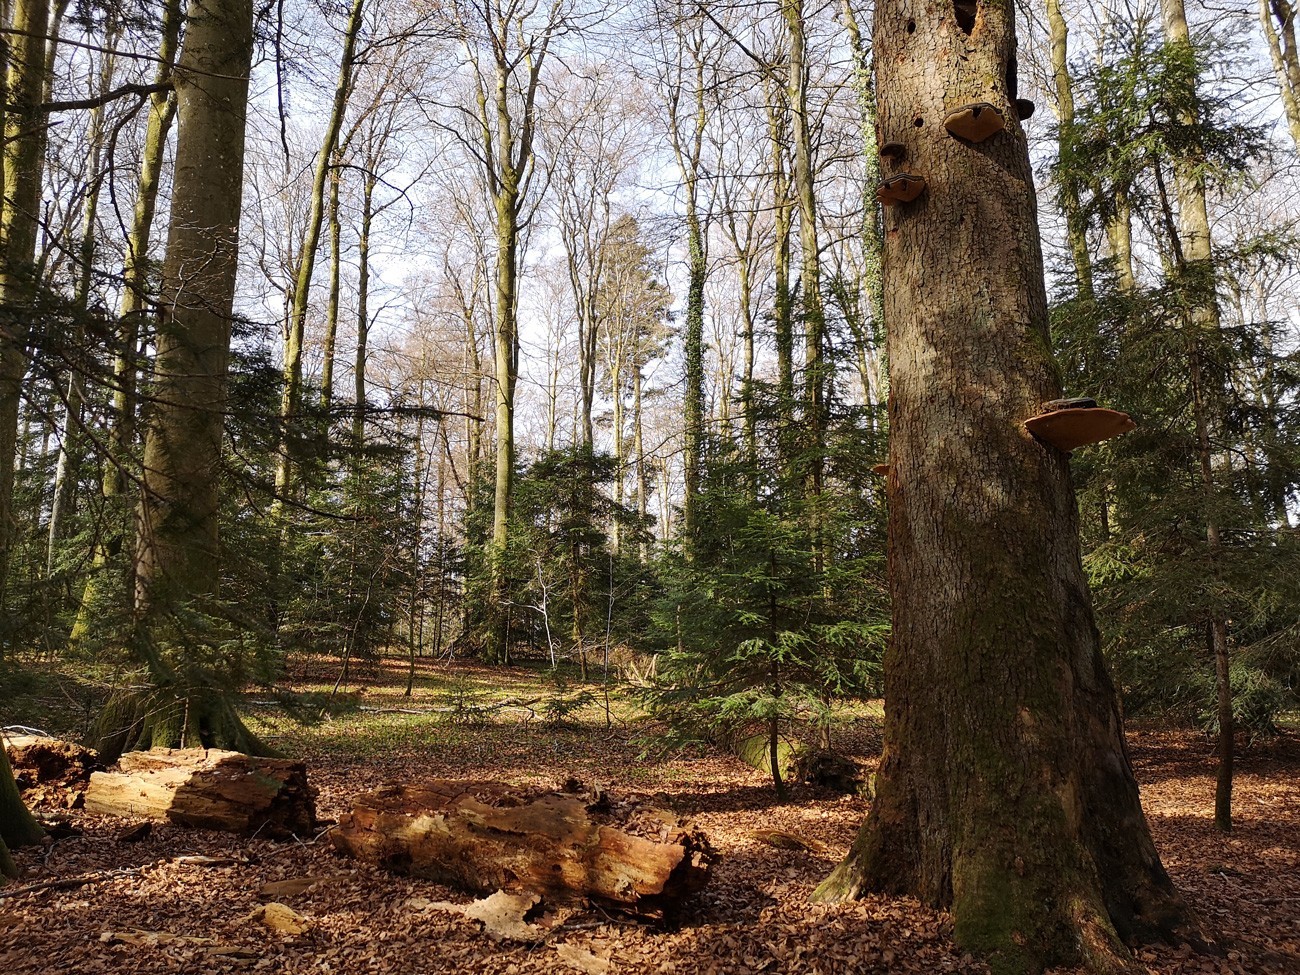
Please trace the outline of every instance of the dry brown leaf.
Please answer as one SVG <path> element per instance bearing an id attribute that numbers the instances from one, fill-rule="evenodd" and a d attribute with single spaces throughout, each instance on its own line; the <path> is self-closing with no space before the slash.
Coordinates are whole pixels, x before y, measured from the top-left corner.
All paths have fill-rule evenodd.
<path id="1" fill-rule="evenodd" d="M 286 905 L 276 902 L 272 902 L 257 909 L 249 916 L 250 920 L 259 922 L 277 933 L 289 935 L 297 935 L 306 932 L 310 926 L 310 920 Z"/>
<path id="2" fill-rule="evenodd" d="M 752 830 L 749 835 L 754 839 L 774 847 L 783 849 L 802 850 L 817 853 L 823 853 L 826 847 L 819 842 L 810 838 L 801 837 L 793 833 L 781 830 L 769 829 Z"/>
<path id="3" fill-rule="evenodd" d="M 574 969 L 587 975 L 606 975 L 613 970 L 611 961 L 584 949 L 566 943 L 562 943 L 555 946 L 558 957 Z"/>
<path id="4" fill-rule="evenodd" d="M 275 898 L 293 896 L 303 893 L 318 884 L 338 879 L 338 875 L 317 875 L 297 877 L 266 883 L 259 889 L 258 896 Z"/>
<path id="5" fill-rule="evenodd" d="M 206 949 L 204 955 L 208 957 L 217 957 L 237 959 L 255 959 L 261 957 L 261 953 L 258 949 L 229 945 L 220 945 Z"/>

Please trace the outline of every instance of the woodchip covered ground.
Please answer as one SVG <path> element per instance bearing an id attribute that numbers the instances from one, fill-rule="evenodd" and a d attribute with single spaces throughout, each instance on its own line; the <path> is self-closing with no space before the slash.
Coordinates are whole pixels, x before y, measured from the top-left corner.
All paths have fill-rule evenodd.
<path id="1" fill-rule="evenodd" d="M 469 918 L 427 908 L 428 901 L 468 901 L 463 893 L 337 857 L 326 842 L 279 843 L 159 824 L 143 843 L 117 842 L 126 821 L 72 814 L 85 834 L 19 855 L 24 879 L 0 893 L 0 973 L 338 973 L 723 973 L 986 972 L 986 968 L 953 947 L 950 919 L 911 900 L 879 897 L 844 906 L 810 906 L 810 891 L 844 854 L 866 809 L 865 800 L 802 787 L 779 805 L 764 777 L 727 755 L 703 751 L 644 757 L 643 728 L 615 721 L 608 730 L 599 708 L 588 708 L 573 727 L 547 727 L 524 707 L 498 706 L 487 724 L 454 724 L 443 709 L 448 694 L 401 699 L 401 674 L 373 675 L 357 699 L 368 708 L 306 729 L 270 716 L 260 722 L 284 750 L 308 760 L 321 818 L 338 818 L 354 795 L 390 779 L 422 775 L 500 779 L 521 784 L 558 783 L 571 774 L 623 796 L 645 797 L 697 818 L 723 857 L 709 886 L 674 930 L 592 912 L 574 914 L 535 944 L 495 943 Z M 1214 760 L 1210 743 L 1193 733 L 1138 729 L 1130 735 L 1144 802 L 1163 859 L 1173 878 L 1227 950 L 1219 958 L 1161 945 L 1138 950 L 1139 969 L 1155 973 L 1300 973 L 1300 737 L 1293 733 L 1249 749 L 1240 760 L 1233 835 L 1221 835 L 1212 824 Z M 277 935 L 253 919 L 264 883 L 307 876 L 325 878 L 301 894 L 280 898 L 309 921 L 304 934 Z M 754 835 L 775 828 L 824 846 L 823 852 L 775 848 Z M 847 733 L 865 763 L 874 762 L 878 728 L 864 719 Z M 129 871 L 72 889 L 51 887 L 13 896 L 16 887 L 110 871 Z M 498 681 L 498 672 L 462 668 L 455 681 L 480 680 Z M 226 866 L 207 866 L 176 859 L 189 854 L 231 860 Z"/>

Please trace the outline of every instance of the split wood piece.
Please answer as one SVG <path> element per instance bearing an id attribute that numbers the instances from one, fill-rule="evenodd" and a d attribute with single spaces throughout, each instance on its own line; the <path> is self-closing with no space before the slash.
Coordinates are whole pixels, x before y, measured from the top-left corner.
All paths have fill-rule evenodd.
<path id="1" fill-rule="evenodd" d="M 880 185 L 877 191 L 878 200 L 884 206 L 891 206 L 912 201 L 919 197 L 926 187 L 926 182 L 924 178 L 910 173 L 899 173 L 884 180 Z"/>
<path id="2" fill-rule="evenodd" d="M 906 148 L 903 143 L 895 141 L 891 141 L 883 144 L 879 147 L 878 153 L 881 159 L 894 165 L 902 164 L 906 157 Z"/>
<path id="3" fill-rule="evenodd" d="M 279 838 L 310 834 L 315 824 L 314 793 L 308 784 L 305 764 L 296 761 L 253 757 L 230 751 L 198 749 L 163 749 L 146 752 L 128 752 L 121 757 L 117 771 L 92 774 L 85 800 L 85 810 L 91 813 L 165 821 L 187 826 Z"/>
<path id="4" fill-rule="evenodd" d="M 434 779 L 415 783 L 393 783 L 359 797 L 330 838 L 337 849 L 349 855 L 382 864 L 396 871 L 445 883 L 479 895 L 502 889 L 538 893 L 554 903 L 589 901 L 615 908 L 656 915 L 672 913 L 686 897 L 706 885 L 715 856 L 705 836 L 694 826 L 665 811 L 631 804 L 613 804 L 602 793 L 591 801 L 575 795 L 550 792 L 532 795 L 500 782 L 466 782 Z"/>
<path id="5" fill-rule="evenodd" d="M 948 114 L 944 121 L 945 128 L 953 135 L 973 143 L 979 143 L 1003 130 L 1006 125 L 1002 114 L 993 104 L 986 102 L 976 102 L 961 106 Z"/>
<path id="6" fill-rule="evenodd" d="M 1137 424 L 1125 413 L 1103 408 L 1059 408 L 1024 421 L 1027 431 L 1037 439 L 1065 452 L 1108 439 L 1135 429 Z"/>

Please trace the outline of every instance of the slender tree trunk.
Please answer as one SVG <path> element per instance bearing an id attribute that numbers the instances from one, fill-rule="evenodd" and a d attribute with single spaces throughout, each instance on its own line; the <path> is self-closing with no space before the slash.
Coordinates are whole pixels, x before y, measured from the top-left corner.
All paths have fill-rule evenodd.
<path id="1" fill-rule="evenodd" d="M 496 384 L 496 457 L 491 557 L 492 567 L 492 601 L 496 610 L 489 656 L 496 662 L 505 663 L 507 658 L 508 619 L 503 606 L 506 597 L 505 558 L 509 537 L 509 521 L 513 497 L 514 437 L 514 406 L 518 364 L 517 303 L 518 198 L 512 193 L 499 197 L 497 209 L 498 255 L 496 285 L 495 368 Z"/>
<path id="2" fill-rule="evenodd" d="M 778 96 L 767 100 L 772 169 L 774 272 L 773 322 L 777 359 L 778 377 L 777 381 L 778 397 L 783 419 L 789 427 L 793 425 L 794 381 L 793 376 L 793 329 L 790 282 L 790 239 L 793 202 L 790 197 L 790 180 L 786 170 L 787 114 L 784 91 L 768 90 Z"/>
<path id="3" fill-rule="evenodd" d="M 1132 214 L 1130 205 L 1126 199 L 1117 193 L 1114 216 L 1107 223 L 1106 232 L 1116 276 L 1116 284 L 1122 293 L 1131 293 L 1136 285 L 1136 280 L 1133 262 L 1131 227 Z"/>
<path id="4" fill-rule="evenodd" d="M 292 301 L 285 333 L 284 360 L 284 382 L 281 405 L 282 441 L 277 463 L 275 487 L 278 496 L 283 497 L 291 490 L 296 468 L 303 458 L 302 396 L 305 326 L 312 280 L 326 205 L 326 182 L 333 170 L 334 156 L 352 88 L 356 40 L 360 31 L 365 0 L 352 0 L 343 40 L 343 46 L 330 115 L 317 157 L 310 202 L 310 211 L 292 290 Z"/>
<path id="5" fill-rule="evenodd" d="M 329 415 L 333 403 L 334 362 L 337 340 L 341 291 L 341 271 L 342 259 L 340 205 L 341 159 L 337 149 L 334 154 L 330 174 L 328 214 L 330 242 L 330 272 L 323 354 L 320 402 L 328 435 Z"/>
<path id="6" fill-rule="evenodd" d="M 1260 20 L 1281 94 L 1283 108 L 1290 135 L 1296 148 L 1300 150 L 1300 56 L 1297 52 L 1294 8 L 1288 0 L 1259 0 Z"/>
<path id="7" fill-rule="evenodd" d="M 643 565 L 648 559 L 648 546 L 645 540 L 645 525 L 648 514 L 648 483 L 646 459 L 644 450 L 642 404 L 642 367 L 638 362 L 633 364 L 633 449 L 636 461 L 638 533 L 641 538 L 639 545 L 639 560 Z"/>
<path id="8" fill-rule="evenodd" d="M 6 68 L 3 163 L 3 209 L 0 213 L 0 367 L 0 608 L 4 607 L 13 546 L 17 536 L 13 497 L 19 411 L 28 356 L 27 344 L 34 311 L 37 283 L 35 260 L 39 224 L 43 164 L 45 115 L 40 109 L 46 72 L 46 40 L 49 0 L 16 0 L 8 42 L 9 60 Z"/>
<path id="9" fill-rule="evenodd" d="M 1050 38 L 1049 50 L 1052 74 L 1056 97 L 1059 130 L 1058 143 L 1064 141 L 1074 123 L 1075 112 L 1073 86 L 1069 67 L 1068 24 L 1062 11 L 1060 0 L 1045 0 Z M 1086 237 L 1086 225 L 1076 187 L 1072 183 L 1062 188 L 1061 200 L 1066 222 L 1067 239 L 1082 297 L 1091 298 L 1094 294 L 1092 264 Z"/>
<path id="10" fill-rule="evenodd" d="M 822 899 L 852 898 L 868 890 L 910 893 L 931 904 L 951 906 L 957 943 L 988 958 L 996 972 L 1037 972 L 1052 964 L 1082 964 L 1094 972 L 1114 972 L 1128 963 L 1124 940 L 1177 933 L 1186 915 L 1150 839 L 1127 753 L 1115 690 L 1105 670 L 1079 551 L 1076 505 L 1066 455 L 1029 438 L 1021 422 L 1061 391 L 1048 340 L 1047 306 L 1028 147 L 1003 81 L 1016 46 L 1010 7 L 982 2 L 970 34 L 957 24 L 948 0 L 883 0 L 877 5 L 874 42 L 881 139 L 904 141 L 913 167 L 929 181 L 925 196 L 888 212 L 885 251 L 885 311 L 891 363 L 889 517 L 893 634 L 886 658 L 886 734 L 875 802 L 849 856 L 817 891 Z M 947 135 L 942 121 L 953 104 L 991 100 L 1009 120 L 1007 131 L 975 146 Z"/>
<path id="11" fill-rule="evenodd" d="M 866 402 L 872 407 L 873 425 L 879 432 L 881 425 L 873 419 L 884 404 L 887 393 L 880 353 L 883 342 L 883 285 L 882 280 L 883 231 L 881 208 L 874 193 L 882 178 L 876 130 L 875 92 L 871 74 L 870 52 L 863 38 L 850 0 L 843 0 L 842 15 L 853 56 L 853 88 L 859 111 L 863 154 L 863 180 L 861 241 L 863 269 L 861 287 L 866 294 L 870 321 L 862 322 L 861 312 L 850 321 L 858 348 L 860 369 Z"/>
<path id="12" fill-rule="evenodd" d="M 807 497 L 815 500 L 822 494 L 825 460 L 825 395 L 827 378 L 824 357 L 825 316 L 821 291 L 820 255 L 814 180 L 814 152 L 810 130 L 807 88 L 808 76 L 803 0 L 782 0 L 782 11 L 790 41 L 788 93 L 794 150 L 794 187 L 799 210 L 801 298 L 805 345 L 804 416 L 810 441 L 804 489 Z M 814 501 L 812 522 L 817 568 L 821 570 L 824 558 L 819 513 Z"/>
<path id="13" fill-rule="evenodd" d="M 357 327 L 357 339 L 354 363 L 354 408 L 352 420 L 352 434 L 353 448 L 357 453 L 357 465 L 360 469 L 360 453 L 365 443 L 366 399 L 366 377 L 370 323 L 368 304 L 370 271 L 369 260 L 371 227 L 374 213 L 373 196 L 377 183 L 377 177 L 373 170 L 367 172 L 363 188 L 362 201 L 361 224 L 358 242 Z"/>
<path id="14" fill-rule="evenodd" d="M 73 366 L 67 381 L 63 428 L 56 465 L 55 481 L 47 536 L 47 577 L 54 574 L 58 542 L 62 533 L 64 515 L 71 506 L 78 476 L 84 383 L 80 370 Z M 103 177 L 100 173 L 104 139 L 104 107 L 98 105 L 91 113 L 87 140 L 90 154 L 87 163 L 87 181 L 82 210 L 82 225 L 78 251 L 78 276 L 73 305 L 78 317 L 73 329 L 72 346 L 80 346 L 85 331 L 82 320 L 88 309 L 93 276 L 98 209 Z M 106 31 L 106 46 L 111 50 L 104 57 L 99 80 L 99 93 L 111 90 L 116 59 L 111 51 L 121 36 L 114 18 Z"/>
<path id="15" fill-rule="evenodd" d="M 1217 487 L 1212 454 L 1211 429 L 1214 424 L 1202 367 L 1202 335 L 1214 342 L 1221 328 L 1220 308 L 1212 284 L 1189 311 L 1191 372 L 1199 470 L 1205 505 L 1205 534 L 1215 577 L 1224 556 L 1219 524 L 1214 509 Z M 1205 173 L 1199 148 L 1193 145 L 1187 153 L 1174 161 L 1178 200 L 1177 254 L 1180 273 L 1200 276 L 1213 270 L 1212 236 L 1206 199 Z M 1211 612 L 1209 625 L 1214 656 L 1219 720 L 1219 767 L 1216 786 L 1216 825 L 1225 832 L 1231 829 L 1231 802 L 1235 732 L 1229 676 L 1229 655 L 1226 619 L 1218 612 Z M 1191 41 L 1183 0 L 1162 0 L 1161 7 L 1166 43 L 1190 49 Z M 1201 121 L 1188 114 L 1182 121 L 1194 128 Z"/>
<path id="16" fill-rule="evenodd" d="M 91 576 L 82 594 L 81 606 L 69 640 L 74 644 L 85 638 L 93 621 L 94 606 L 104 583 L 102 571 L 121 552 L 128 529 L 113 513 L 119 501 L 126 497 L 127 485 L 124 469 L 131 459 L 135 442 L 141 323 L 153 312 L 149 294 L 150 243 L 168 137 L 176 112 L 176 95 L 170 91 L 152 93 L 130 230 L 128 234 L 123 269 L 123 291 L 119 309 L 108 461 L 105 465 L 101 489 L 105 508 L 109 515 L 107 526 L 94 548 Z M 162 33 L 154 82 L 162 83 L 171 77 L 178 47 L 182 19 L 181 0 L 167 0 L 162 12 Z M 134 591 L 133 577 L 126 591 Z"/>

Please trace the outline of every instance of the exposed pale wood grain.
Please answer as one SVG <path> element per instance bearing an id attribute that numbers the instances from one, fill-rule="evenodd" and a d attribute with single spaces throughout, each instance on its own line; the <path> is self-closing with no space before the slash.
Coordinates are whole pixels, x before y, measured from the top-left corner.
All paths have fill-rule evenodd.
<path id="1" fill-rule="evenodd" d="M 94 773 L 85 797 L 86 812 L 171 822 L 196 827 L 267 836 L 306 835 L 312 831 L 315 819 L 313 790 L 308 785 L 305 764 L 296 761 L 250 757 L 241 753 L 211 749 L 163 749 L 145 752 L 128 752 L 121 757 L 117 771 Z"/>
<path id="2" fill-rule="evenodd" d="M 661 913 L 706 884 L 714 857 L 705 836 L 669 812 L 638 806 L 611 806 L 602 797 L 593 803 L 572 794 L 548 793 L 528 798 L 504 783 L 438 780 L 388 785 L 355 799 L 352 812 L 343 816 L 331 840 L 338 849 L 356 857 L 376 861 L 398 871 L 447 883 L 477 894 L 503 889 L 535 891 L 554 901 L 591 900 L 644 913 Z"/>

